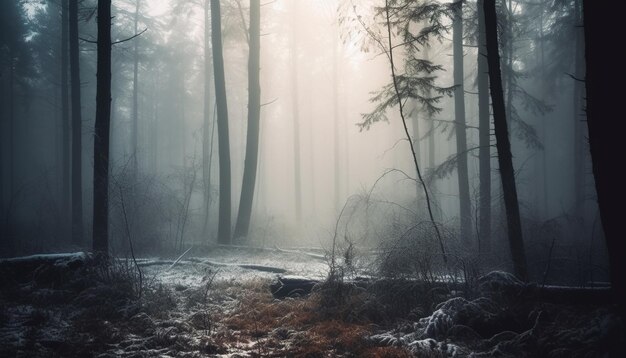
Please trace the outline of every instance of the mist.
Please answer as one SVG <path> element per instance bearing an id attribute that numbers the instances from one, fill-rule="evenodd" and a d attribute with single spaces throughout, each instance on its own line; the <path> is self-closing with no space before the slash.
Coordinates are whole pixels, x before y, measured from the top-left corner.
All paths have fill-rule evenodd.
<path id="1" fill-rule="evenodd" d="M 107 0 L 4 1 L 0 8 L 1 133 L 0 146 L 0 257 L 8 259 L 36 254 L 85 252 L 124 262 L 142 293 L 146 272 L 163 262 L 180 267 L 203 259 L 212 264 L 263 266 L 328 282 L 347 282 L 358 277 L 476 283 L 484 274 L 509 272 L 520 282 L 583 288 L 615 286 L 616 261 L 607 248 L 615 238 L 598 203 L 598 183 L 592 169 L 609 159 L 590 148 L 587 75 L 584 1 L 498 1 L 490 18 L 490 0 L 454 2 L 439 1 L 259 0 L 117 0 L 110 2 L 110 41 L 99 14 Z M 154 272 L 170 285 L 196 286 L 164 271 Z M 288 264 L 292 254 L 300 255 L 307 269 L 301 272 Z"/>

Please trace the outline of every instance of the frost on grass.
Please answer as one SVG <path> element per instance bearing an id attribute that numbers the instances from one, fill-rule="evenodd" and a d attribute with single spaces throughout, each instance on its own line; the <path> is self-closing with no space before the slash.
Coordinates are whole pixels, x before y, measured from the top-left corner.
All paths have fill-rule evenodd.
<path id="1" fill-rule="evenodd" d="M 572 305 L 548 303 L 524 296 L 526 285 L 508 273 L 493 272 L 479 279 L 481 297 L 470 300 L 460 297 L 453 297 L 437 305 L 432 313 L 414 322 L 406 323 L 390 331 L 380 332 L 369 337 L 372 343 L 381 346 L 405 347 L 419 356 L 435 356 L 454 357 L 458 356 L 489 357 L 497 356 L 512 357 L 527 356 L 580 357 L 601 356 L 623 346 L 624 328 L 620 320 L 610 307 L 583 305 Z"/>
<path id="2" fill-rule="evenodd" d="M 132 266 L 119 261 L 117 265 L 100 266 L 84 255 L 41 255 L 0 262 L 0 356 L 84 356 L 117 357 L 160 356 L 166 357 L 351 356 L 394 357 L 421 356 L 432 357 L 551 356 L 558 357 L 599 356 L 616 346 L 623 329 L 609 306 L 579 306 L 549 303 L 526 298 L 529 286 L 502 272 L 491 273 L 481 278 L 478 298 L 452 297 L 429 290 L 408 291 L 405 281 L 359 287 L 347 282 L 320 286 L 306 297 L 275 299 L 270 289 L 271 279 L 278 275 L 265 267 L 278 267 L 292 274 L 314 277 L 315 264 L 303 271 L 305 257 L 279 251 L 271 254 L 271 260 L 250 254 L 238 262 L 234 253 L 215 254 L 207 259 L 189 258 L 170 269 L 171 264 L 144 266 L 144 289 L 139 297 Z M 399 293 L 419 307 L 407 315 L 412 321 L 393 320 L 393 293 Z M 419 300 L 425 298 L 422 291 L 432 296 L 429 303 Z M 227 265 L 212 265 L 208 262 L 219 262 Z M 379 325 L 396 328 L 382 330 Z M 378 293 L 387 293 L 382 300 Z"/>

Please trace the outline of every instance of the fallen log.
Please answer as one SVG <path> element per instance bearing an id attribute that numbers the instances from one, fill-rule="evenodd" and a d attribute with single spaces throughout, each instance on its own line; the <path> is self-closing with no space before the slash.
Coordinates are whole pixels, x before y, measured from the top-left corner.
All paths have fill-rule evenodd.
<path id="1" fill-rule="evenodd" d="M 474 295 L 490 297 L 499 297 L 506 300 L 532 302 L 541 302 L 574 305 L 594 305 L 607 304 L 611 302 L 611 295 L 610 286 L 590 287 L 542 286 L 532 283 L 526 284 L 510 277 L 505 273 L 490 273 L 481 279 L 480 285 Z M 342 284 L 356 286 L 368 290 L 383 292 L 402 292 L 419 291 L 428 292 L 441 291 L 453 293 L 457 295 L 468 295 L 467 287 L 464 282 L 449 282 L 443 281 L 429 282 L 418 280 L 358 278 L 353 280 L 346 281 Z M 274 297 L 280 299 L 288 297 L 309 295 L 315 285 L 323 283 L 325 281 L 293 276 L 278 277 L 269 287 Z"/>
<path id="2" fill-rule="evenodd" d="M 320 283 L 321 281 L 301 277 L 289 276 L 279 277 L 270 285 L 271 294 L 276 298 L 281 299 L 288 297 L 295 297 L 308 295 L 316 284 Z"/>

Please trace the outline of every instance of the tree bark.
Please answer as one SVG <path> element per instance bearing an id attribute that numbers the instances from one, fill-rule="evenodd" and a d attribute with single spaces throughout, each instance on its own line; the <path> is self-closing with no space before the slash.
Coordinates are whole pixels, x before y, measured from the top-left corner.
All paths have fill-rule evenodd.
<path id="1" fill-rule="evenodd" d="M 484 8 L 487 56 L 489 73 L 490 90 L 492 100 L 494 119 L 494 126 L 502 186 L 503 190 L 507 222 L 509 244 L 512 257 L 515 275 L 520 279 L 526 281 L 528 277 L 518 200 L 508 132 L 500 68 L 500 58 L 498 46 L 498 32 L 495 0 L 484 0 Z"/>
<path id="2" fill-rule="evenodd" d="M 292 104 L 294 152 L 294 193 L 295 217 L 297 225 L 301 223 L 302 215 L 302 192 L 301 187 L 302 183 L 301 174 L 301 152 L 300 129 L 299 107 L 298 102 L 299 97 L 297 45 L 297 32 L 298 2 L 293 2 L 292 7 L 290 43 L 291 68 Z"/>
<path id="3" fill-rule="evenodd" d="M 108 255 L 108 205 L 109 139 L 111 108 L 111 0 L 98 0 L 98 17 L 97 22 L 98 29 L 97 52 L 97 80 L 96 113 L 94 140 L 94 147 L 93 224 L 93 250 Z"/>
<path id="4" fill-rule="evenodd" d="M 338 58 L 338 24 L 336 21 L 333 25 L 335 30 L 335 37 L 332 42 L 332 72 L 333 118 L 333 128 L 334 170 L 334 194 L 335 214 L 339 214 L 342 207 L 340 200 L 341 194 L 340 181 L 340 165 L 339 120 L 339 92 L 338 73 L 339 69 Z"/>
<path id="5" fill-rule="evenodd" d="M 478 0 L 477 6 L 478 16 L 478 42 L 477 77 L 479 116 L 479 171 L 480 185 L 479 212 L 479 252 L 485 253 L 490 251 L 491 241 L 491 158 L 490 135 L 489 91 L 489 83 L 487 57 L 486 43 L 485 22 L 483 7 L 484 0 Z"/>
<path id="6" fill-rule="evenodd" d="M 229 137 L 227 100 L 226 91 L 222 39 L 220 0 L 210 0 L 212 33 L 212 47 L 217 113 L 218 136 L 220 192 L 219 203 L 218 244 L 231 244 L 231 171 Z"/>
<path id="7" fill-rule="evenodd" d="M 471 241 L 472 233 L 471 206 L 469 186 L 469 181 L 467 157 L 466 121 L 465 114 L 463 54 L 463 31 L 462 2 L 460 1 L 454 4 L 453 33 L 453 55 L 454 69 L 453 74 L 455 87 L 454 91 L 455 109 L 455 117 L 456 141 L 458 157 L 457 169 L 459 190 L 460 218 L 460 229 L 461 240 L 468 245 Z"/>
<path id="8" fill-rule="evenodd" d="M 209 0 L 204 0 L 204 92 L 203 107 L 203 139 L 202 143 L 203 159 L 203 182 L 204 194 L 203 199 L 204 209 L 203 232 L 203 237 L 208 237 L 208 226 L 211 201 L 211 150 L 213 145 L 212 134 L 214 126 L 211 126 L 211 109 L 210 105 L 211 97 L 210 93 L 211 77 L 210 32 L 210 7 Z"/>
<path id="9" fill-rule="evenodd" d="M 244 237 L 248 235 L 257 174 L 260 120 L 260 94 L 261 90 L 260 85 L 260 0 L 250 0 L 250 7 L 249 51 L 248 72 L 248 115 L 247 138 L 242 188 L 238 217 L 234 233 L 234 238 Z"/>
<path id="10" fill-rule="evenodd" d="M 71 87 L 72 121 L 72 168 L 72 229 L 72 240 L 75 245 L 81 245 L 83 238 L 82 190 L 82 123 L 81 102 L 80 79 L 79 45 L 78 18 L 78 0 L 69 0 L 69 29 L 70 51 Z"/>
<path id="11" fill-rule="evenodd" d="M 139 58 L 138 49 L 139 37 L 133 39 L 133 84 L 132 107 L 132 135 L 131 144 L 132 146 L 131 151 L 133 167 L 133 175 L 135 179 L 138 171 L 138 120 L 138 74 Z M 136 4 L 134 18 L 134 34 L 138 34 L 138 22 L 139 16 L 140 0 L 136 0 Z"/>
<path id="12" fill-rule="evenodd" d="M 582 22 L 581 15 L 580 0 L 574 1 L 575 22 L 575 46 L 574 77 L 577 77 L 574 81 L 573 108 L 574 141 L 573 145 L 574 153 L 574 214 L 580 218 L 584 217 L 585 187 L 585 133 L 584 129 L 582 108 L 584 88 L 584 84 L 581 80 L 584 76 L 584 56 L 583 35 L 582 31 L 579 27 Z"/>
<path id="13" fill-rule="evenodd" d="M 69 48 L 68 31 L 69 27 L 68 6 L 68 0 L 62 0 L 61 3 L 61 123 L 61 168 L 62 172 L 61 177 L 61 215 L 64 234 L 69 229 L 70 207 L 70 200 L 71 196 L 70 189 L 70 130 L 69 99 L 68 62 Z"/>
<path id="14" fill-rule="evenodd" d="M 625 77 L 621 56 L 616 56 L 613 49 L 605 46 L 607 36 L 618 34 L 622 29 L 621 11 L 610 11 L 604 2 L 583 0 L 583 9 L 586 70 L 585 80 L 586 90 L 586 108 L 589 145 L 600 216 L 608 250 L 610 273 L 614 300 L 620 307 L 623 318 L 626 314 L 626 264 L 623 240 L 623 208 L 625 197 L 623 187 L 626 177 L 622 164 L 615 158 L 623 138 L 623 123 L 619 116 L 623 111 L 623 92 L 615 89 L 615 85 Z"/>

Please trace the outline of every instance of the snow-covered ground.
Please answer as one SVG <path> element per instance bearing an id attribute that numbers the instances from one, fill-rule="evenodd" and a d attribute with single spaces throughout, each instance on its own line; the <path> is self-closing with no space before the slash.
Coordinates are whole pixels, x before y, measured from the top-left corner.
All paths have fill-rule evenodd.
<path id="1" fill-rule="evenodd" d="M 342 304 L 333 308 L 326 296 L 322 288 L 310 297 L 276 300 L 269 291 L 270 283 L 278 276 L 297 276 L 312 279 L 325 279 L 328 265 L 323 255 L 314 250 L 290 250 L 217 247 L 201 254 L 191 251 L 178 259 L 148 258 L 137 259 L 143 274 L 144 289 L 140 300 L 132 294 L 134 281 L 124 278 L 124 271 L 102 271 L 102 266 L 89 266 L 89 254 L 37 255 L 0 261 L 0 356 L 46 357 L 52 356 L 143 357 L 226 357 L 291 356 L 348 357 L 361 356 L 384 357 L 409 356 L 463 357 L 524 356 L 584 357 L 601 356 L 623 343 L 624 329 L 610 305 L 598 303 L 585 305 L 537 300 L 531 292 L 535 286 L 524 284 L 506 272 L 493 272 L 480 278 L 477 296 L 470 298 L 447 293 L 431 309 L 425 307 L 409 318 L 399 317 L 376 320 L 389 306 L 373 293 L 357 286 L 341 288 Z M 121 268 L 133 267 L 130 260 L 118 259 Z M 413 294 L 390 287 L 391 293 Z"/>
<path id="2" fill-rule="evenodd" d="M 217 247 L 199 257 L 191 252 L 174 264 L 175 260 L 165 260 L 158 258 L 146 258 L 138 259 L 138 262 L 146 276 L 151 279 L 155 279 L 165 284 L 197 287 L 202 284 L 204 278 L 210 274 L 216 274 L 215 279 L 219 281 L 262 279 L 273 279 L 279 276 L 299 276 L 314 279 L 324 279 L 328 271 L 328 265 L 323 254 L 294 250 L 266 249 L 240 248 L 225 248 Z"/>

